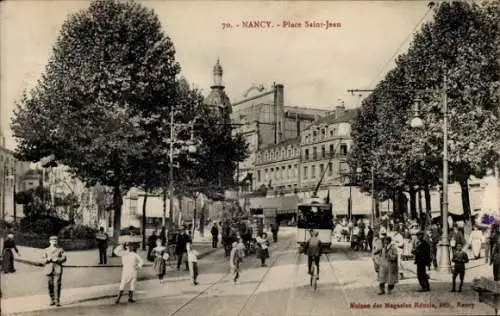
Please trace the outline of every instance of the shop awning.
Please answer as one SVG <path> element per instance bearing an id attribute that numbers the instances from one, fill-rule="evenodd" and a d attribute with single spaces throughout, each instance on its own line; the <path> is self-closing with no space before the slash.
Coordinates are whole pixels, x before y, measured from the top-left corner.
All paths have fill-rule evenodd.
<path id="1" fill-rule="evenodd" d="M 264 209 L 264 215 L 274 212 L 274 214 L 278 214 L 295 213 L 297 205 L 299 202 L 299 198 L 295 196 L 268 197 L 257 197 L 249 199 L 249 207 L 254 209 L 259 208 Z"/>

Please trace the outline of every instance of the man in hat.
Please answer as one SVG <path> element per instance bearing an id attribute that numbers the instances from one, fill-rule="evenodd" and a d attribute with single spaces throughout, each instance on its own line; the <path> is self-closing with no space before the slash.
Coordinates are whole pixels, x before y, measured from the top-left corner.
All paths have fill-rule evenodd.
<path id="1" fill-rule="evenodd" d="M 49 293 L 51 300 L 51 305 L 61 306 L 60 304 L 61 286 L 61 282 L 62 278 L 63 268 L 62 264 L 66 262 L 67 258 L 62 248 L 58 247 L 57 243 L 58 239 L 57 236 L 51 236 L 49 239 L 50 246 L 44 249 L 42 256 L 42 263 L 45 264 L 44 271 L 48 278 L 48 285 Z"/>
<path id="2" fill-rule="evenodd" d="M 417 234 L 418 241 L 417 242 L 417 246 L 414 251 L 415 257 L 415 263 L 417 266 L 417 277 L 419 281 L 421 287 L 420 292 L 427 292 L 431 290 L 429 285 L 427 271 L 426 269 L 430 267 L 432 261 L 431 252 L 431 248 L 428 242 L 425 240 L 423 231 L 419 231 Z"/>

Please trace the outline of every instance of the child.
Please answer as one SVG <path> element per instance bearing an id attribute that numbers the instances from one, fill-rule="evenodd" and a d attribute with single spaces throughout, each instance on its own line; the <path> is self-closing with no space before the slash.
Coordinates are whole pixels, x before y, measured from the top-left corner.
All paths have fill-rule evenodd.
<path id="1" fill-rule="evenodd" d="M 192 247 L 191 243 L 187 243 L 186 245 L 188 261 L 189 268 L 190 272 L 193 282 L 194 286 L 200 284 L 197 282 L 198 272 L 197 260 L 199 253 L 199 252 L 194 249 L 192 249 Z"/>
<path id="2" fill-rule="evenodd" d="M 462 250 L 462 246 L 460 243 L 456 243 L 456 250 L 452 260 L 454 264 L 453 274 L 452 279 L 452 288 L 451 292 L 455 292 L 456 278 L 458 274 L 460 277 L 460 283 L 459 287 L 458 292 L 462 291 L 463 282 L 465 274 L 465 264 L 469 262 L 469 260 L 467 254 Z"/>
<path id="3" fill-rule="evenodd" d="M 126 285 L 129 284 L 129 296 L 128 303 L 134 303 L 133 294 L 135 290 L 137 279 L 137 274 L 138 270 L 142 267 L 144 263 L 141 257 L 136 253 L 137 245 L 129 243 L 128 245 L 120 245 L 115 248 L 113 252 L 118 256 L 122 257 L 122 263 L 123 267 L 122 272 L 119 295 L 115 302 L 117 304 L 119 304 L 124 290 Z M 128 250 L 124 250 L 126 246 Z"/>
<path id="4" fill-rule="evenodd" d="M 244 260 L 243 259 L 242 253 L 238 246 L 238 242 L 233 242 L 232 247 L 232 249 L 230 255 L 230 268 L 234 275 L 234 279 L 233 280 L 235 284 L 239 278 L 240 267 L 240 263 Z"/>
<path id="5" fill-rule="evenodd" d="M 153 269 L 158 277 L 160 284 L 163 284 L 163 281 L 166 274 L 166 260 L 168 260 L 169 256 L 167 252 L 167 248 L 166 247 L 162 245 L 162 239 L 157 237 L 156 242 L 156 247 L 151 250 L 151 255 L 155 257 L 154 258 Z"/>

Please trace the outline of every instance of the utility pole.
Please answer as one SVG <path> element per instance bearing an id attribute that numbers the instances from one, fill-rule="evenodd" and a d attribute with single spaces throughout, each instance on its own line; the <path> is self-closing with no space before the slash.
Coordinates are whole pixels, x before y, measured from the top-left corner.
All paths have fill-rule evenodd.
<path id="1" fill-rule="evenodd" d="M 174 189 L 173 182 L 173 160 L 174 138 L 174 115 L 173 110 L 171 110 L 170 115 L 170 131 L 169 166 L 169 215 L 170 219 L 169 226 L 169 231 L 171 232 L 173 228 L 173 209 L 174 205 L 173 200 Z"/>

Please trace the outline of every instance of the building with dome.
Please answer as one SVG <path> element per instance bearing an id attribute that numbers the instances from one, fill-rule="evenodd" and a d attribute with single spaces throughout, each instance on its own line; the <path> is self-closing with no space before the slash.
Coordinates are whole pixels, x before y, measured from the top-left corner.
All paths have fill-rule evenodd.
<path id="1" fill-rule="evenodd" d="M 211 106 L 222 119 L 223 123 L 231 123 L 230 118 L 232 112 L 231 107 L 231 103 L 229 98 L 224 90 L 225 88 L 223 84 L 222 78 L 223 74 L 223 69 L 218 58 L 213 70 L 213 83 L 210 91 L 204 101 L 205 105 Z"/>

